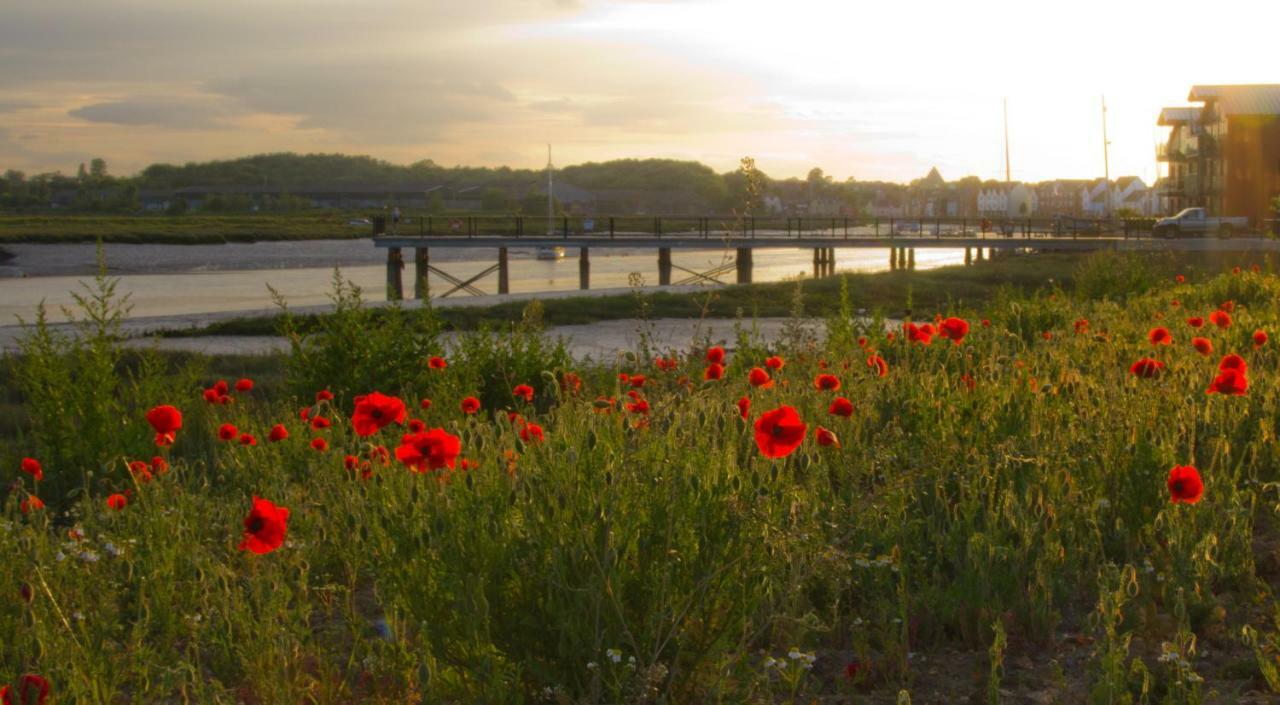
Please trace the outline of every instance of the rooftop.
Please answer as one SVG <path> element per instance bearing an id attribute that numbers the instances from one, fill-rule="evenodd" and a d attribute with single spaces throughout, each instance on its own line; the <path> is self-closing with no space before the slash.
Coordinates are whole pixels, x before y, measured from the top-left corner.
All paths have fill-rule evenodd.
<path id="1" fill-rule="evenodd" d="M 1192 87 L 1187 100 L 1197 102 L 1215 102 L 1224 115 L 1280 115 L 1280 84 L 1258 84 L 1256 85 L 1198 85 Z"/>

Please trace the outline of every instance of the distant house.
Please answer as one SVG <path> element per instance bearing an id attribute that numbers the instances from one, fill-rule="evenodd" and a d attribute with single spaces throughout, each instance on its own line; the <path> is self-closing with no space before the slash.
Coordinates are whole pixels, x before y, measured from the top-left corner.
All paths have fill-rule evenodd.
<path id="1" fill-rule="evenodd" d="M 1139 177 L 1133 176 L 1118 177 L 1114 182 L 1108 182 L 1104 179 L 1098 179 L 1087 184 L 1080 190 L 1081 212 L 1086 216 L 1100 218 L 1110 217 L 1122 208 L 1135 210 L 1144 215 L 1149 215 L 1154 211 L 1149 202 L 1150 196 L 1148 187 Z"/>
<path id="2" fill-rule="evenodd" d="M 902 217 L 904 214 L 904 209 L 899 203 L 892 199 L 882 189 L 877 189 L 868 209 L 871 215 L 876 218 L 891 218 Z"/>
<path id="3" fill-rule="evenodd" d="M 1037 191 L 1022 183 L 1012 183 L 985 187 L 978 192 L 977 203 L 979 215 L 983 217 L 1024 218 L 1036 214 L 1038 205 Z"/>
<path id="4" fill-rule="evenodd" d="M 1081 192 L 1090 182 L 1083 180 L 1056 180 L 1042 183 L 1036 187 L 1037 203 L 1037 212 L 1042 215 L 1053 216 L 1078 216 L 1082 214 L 1082 201 Z"/>
<path id="5" fill-rule="evenodd" d="M 295 186 L 194 186 L 177 189 L 170 195 L 173 200 L 182 199 L 190 208 L 198 210 L 204 207 L 215 197 L 245 199 L 259 207 L 274 199 L 289 196 L 309 200 L 315 207 L 328 208 L 379 208 L 389 205 L 397 205 L 403 207 L 425 207 L 431 194 L 442 189 L 441 185 L 413 184 L 306 184 Z"/>
<path id="6" fill-rule="evenodd" d="M 701 215 L 709 211 L 709 204 L 698 195 L 681 190 L 625 189 L 604 189 L 595 192 L 595 211 L 604 214 L 629 215 Z"/>
<path id="7" fill-rule="evenodd" d="M 762 206 L 765 213 L 772 215 L 782 214 L 785 210 L 785 204 L 780 196 L 773 194 L 765 194 L 762 199 Z"/>

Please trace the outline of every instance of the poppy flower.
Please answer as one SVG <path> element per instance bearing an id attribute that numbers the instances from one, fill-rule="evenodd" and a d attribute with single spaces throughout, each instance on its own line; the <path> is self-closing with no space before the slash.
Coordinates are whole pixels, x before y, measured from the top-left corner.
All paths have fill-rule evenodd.
<path id="1" fill-rule="evenodd" d="M 823 427 L 817 426 L 815 432 L 815 437 L 818 445 L 825 447 L 831 446 L 840 447 L 838 439 L 833 432 Z"/>
<path id="2" fill-rule="evenodd" d="M 203 389 L 203 399 L 210 404 L 218 404 L 220 399 L 215 389 L 211 388 Z"/>
<path id="3" fill-rule="evenodd" d="M 828 408 L 829 414 L 842 417 L 848 418 L 852 416 L 854 409 L 852 402 L 848 399 L 844 397 L 836 397 Z"/>
<path id="4" fill-rule="evenodd" d="M 868 343 L 867 337 L 863 336 L 858 336 L 857 343 L 859 347 L 865 349 Z"/>
<path id="5" fill-rule="evenodd" d="M 345 456 L 343 461 L 345 469 L 351 471 L 356 470 L 359 466 L 359 459 L 355 456 L 349 454 Z"/>
<path id="6" fill-rule="evenodd" d="M 369 452 L 370 459 L 377 462 L 385 467 L 390 464 L 390 452 L 385 446 L 379 445 L 372 448 Z"/>
<path id="7" fill-rule="evenodd" d="M 1221 329 L 1229 328 L 1232 324 L 1232 317 L 1228 312 L 1221 310 L 1212 312 L 1209 316 L 1209 322 Z"/>
<path id="8" fill-rule="evenodd" d="M 634 388 L 639 388 L 643 387 L 647 379 L 645 375 L 632 375 L 629 380 L 630 386 Z"/>
<path id="9" fill-rule="evenodd" d="M 283 424 L 275 424 L 270 430 L 268 434 L 268 440 L 271 442 L 279 442 L 289 438 L 289 432 Z"/>
<path id="10" fill-rule="evenodd" d="M 317 438 L 313 438 L 309 445 L 310 447 L 318 452 L 327 452 L 329 448 L 329 445 L 326 439 L 318 437 Z"/>
<path id="11" fill-rule="evenodd" d="M 560 379 L 560 388 L 563 393 L 568 394 L 575 394 L 581 391 L 583 384 L 580 376 L 574 372 L 565 372 Z"/>
<path id="12" fill-rule="evenodd" d="M 123 510 L 128 505 L 128 500 L 126 496 L 122 494 L 117 493 L 109 496 L 106 500 L 106 506 L 110 509 L 117 511 Z"/>
<path id="13" fill-rule="evenodd" d="M 719 346 L 713 346 L 707 350 L 705 357 L 705 361 L 712 365 L 722 365 L 725 359 L 725 351 L 723 347 Z"/>
<path id="14" fill-rule="evenodd" d="M 156 433 L 155 442 L 157 446 L 164 446 L 171 445 L 176 439 L 176 432 L 182 428 L 182 415 L 178 409 L 170 405 L 161 405 L 153 408 L 147 412 L 146 419 Z"/>
<path id="15" fill-rule="evenodd" d="M 969 331 L 970 327 L 968 322 L 962 318 L 952 317 L 948 317 L 939 324 L 940 335 L 944 338 L 949 339 L 956 345 L 960 344 Z"/>
<path id="16" fill-rule="evenodd" d="M 868 367 L 874 369 L 878 377 L 882 378 L 886 376 L 889 369 L 886 361 L 881 357 L 877 355 L 868 356 L 867 363 Z"/>
<path id="17" fill-rule="evenodd" d="M 519 435 L 523 442 L 541 443 L 544 439 L 544 432 L 541 426 L 533 423 L 526 423 L 520 427 Z"/>
<path id="18" fill-rule="evenodd" d="M 964 373 L 959 377 L 960 385 L 968 391 L 973 391 L 976 387 L 976 379 L 968 373 Z"/>
<path id="19" fill-rule="evenodd" d="M 933 333 L 933 328 L 931 324 L 926 324 L 918 326 L 914 323 L 909 322 L 904 324 L 904 328 L 907 338 L 911 342 L 917 342 L 926 345 L 931 344 Z"/>
<path id="20" fill-rule="evenodd" d="M 439 356 L 431 356 L 428 361 L 428 367 L 431 369 L 442 370 L 447 368 L 448 364 L 446 360 Z"/>
<path id="21" fill-rule="evenodd" d="M 298 416 L 299 415 L 300 420 L 306 421 L 309 420 L 311 413 L 311 407 L 304 407 L 300 409 Z"/>
<path id="22" fill-rule="evenodd" d="M 1243 395 L 1247 393 L 1248 384 L 1245 374 L 1239 369 L 1229 368 L 1221 371 L 1206 392 L 1210 394 L 1216 393 L 1230 395 Z"/>
<path id="23" fill-rule="evenodd" d="M 151 460 L 150 464 L 152 472 L 158 475 L 164 475 L 169 469 L 169 464 L 167 460 L 161 456 L 154 456 Z"/>
<path id="24" fill-rule="evenodd" d="M 769 369 L 776 371 L 782 369 L 786 362 L 779 356 L 775 355 L 766 359 L 765 364 Z"/>
<path id="25" fill-rule="evenodd" d="M 1258 329 L 1252 335 L 1252 340 L 1255 348 L 1263 347 L 1268 341 L 1268 335 L 1264 330 Z"/>
<path id="26" fill-rule="evenodd" d="M 1077 334 L 1083 334 L 1087 332 L 1089 327 L 1089 320 L 1081 318 L 1075 321 L 1074 324 L 1074 332 Z"/>
<path id="27" fill-rule="evenodd" d="M 650 405 L 646 399 L 638 399 L 637 400 L 626 404 L 626 408 L 629 412 L 641 415 L 648 415 L 651 409 Z"/>
<path id="28" fill-rule="evenodd" d="M 1219 306 L 1219 310 L 1228 313 L 1234 312 L 1235 304 L 1233 300 L 1228 300 L 1223 302 Z"/>
<path id="29" fill-rule="evenodd" d="M 33 511 L 37 511 L 42 509 L 45 507 L 45 503 L 37 496 L 32 495 L 20 501 L 20 512 L 25 515 Z"/>
<path id="30" fill-rule="evenodd" d="M 481 404 L 479 400 L 471 395 L 462 400 L 460 405 L 462 412 L 469 415 L 477 413 L 481 409 Z"/>
<path id="31" fill-rule="evenodd" d="M 1153 378 L 1158 376 L 1165 367 L 1165 364 L 1156 360 L 1143 357 L 1132 364 L 1129 370 L 1132 375 L 1141 378 Z"/>
<path id="32" fill-rule="evenodd" d="M 619 373 L 617 376 L 618 381 L 623 384 L 629 383 L 630 379 L 630 375 L 627 373 Z"/>
<path id="33" fill-rule="evenodd" d="M 704 381 L 714 381 L 722 379 L 724 372 L 724 365 L 717 363 L 712 363 L 705 368 L 704 373 Z"/>
<path id="34" fill-rule="evenodd" d="M 1185 282 L 1186 280 L 1185 276 L 1181 274 L 1179 274 L 1175 276 L 1175 281 L 1180 284 Z"/>
<path id="35" fill-rule="evenodd" d="M 139 460 L 134 460 L 127 463 L 127 468 L 131 475 L 139 482 L 144 483 L 149 482 L 152 478 L 152 474 L 149 466 L 146 462 Z"/>
<path id="36" fill-rule="evenodd" d="M 759 388 L 770 388 L 774 386 L 774 382 L 769 375 L 763 368 L 757 367 L 753 367 L 748 374 L 748 381 L 751 386 Z"/>
<path id="37" fill-rule="evenodd" d="M 233 424 L 225 423 L 218 428 L 218 436 L 220 440 L 226 441 L 230 441 L 234 439 L 238 436 L 238 429 Z"/>
<path id="38" fill-rule="evenodd" d="M 50 684 L 44 677 L 34 674 L 25 674 L 19 680 L 17 688 L 19 705 L 45 705 L 50 691 Z M 9 705 L 7 695 L 3 705 Z"/>
<path id="39" fill-rule="evenodd" d="M 1204 324 L 1204 317 L 1194 316 L 1186 318 L 1186 323 L 1193 328 L 1201 328 Z"/>
<path id="40" fill-rule="evenodd" d="M 219 380 L 214 384 L 213 388 L 219 396 L 226 396 L 229 394 L 230 388 L 229 384 L 224 380 Z"/>
<path id="41" fill-rule="evenodd" d="M 242 433 L 239 438 L 239 443 L 244 446 L 257 446 L 257 441 L 256 437 L 248 433 Z"/>
<path id="42" fill-rule="evenodd" d="M 787 456 L 800 446 L 807 434 L 807 427 L 793 407 L 785 405 L 762 414 L 753 427 L 756 444 L 763 455 L 770 458 L 779 458 Z"/>
<path id="43" fill-rule="evenodd" d="M 1243 374 L 1247 372 L 1248 366 L 1246 360 L 1237 354 L 1233 353 L 1223 357 L 1219 364 L 1218 369 L 1221 371 L 1231 369 L 1236 370 Z"/>
<path id="44" fill-rule="evenodd" d="M 353 427 L 358 436 L 365 437 L 372 435 L 391 423 L 403 424 L 407 415 L 406 407 L 403 401 L 396 397 L 385 395 L 375 391 L 367 395 L 355 397 L 355 406 L 352 418 Z"/>
<path id="45" fill-rule="evenodd" d="M 421 410 L 425 411 L 430 409 L 433 403 L 431 399 L 422 399 L 419 403 Z"/>
<path id="46" fill-rule="evenodd" d="M 405 435 L 395 453 L 397 459 L 412 470 L 420 473 L 445 467 L 454 468 L 456 458 L 460 452 L 460 438 L 452 435 L 439 427 L 428 431 Z"/>
<path id="47" fill-rule="evenodd" d="M 42 481 L 44 476 L 41 463 L 36 459 L 28 457 L 24 457 L 21 461 L 20 466 L 21 471 L 32 476 L 35 481 Z"/>
<path id="48" fill-rule="evenodd" d="M 1041 335 L 1042 339 L 1047 341 L 1052 339 L 1053 335 L 1051 331 L 1043 331 Z"/>
<path id="49" fill-rule="evenodd" d="M 1213 352 L 1212 342 L 1208 339 L 1203 337 L 1194 337 L 1191 342 L 1194 348 L 1201 354 L 1207 356 Z"/>
<path id="50" fill-rule="evenodd" d="M 1175 308 L 1181 306 L 1181 303 L 1179 299 L 1172 299 L 1170 302 L 1170 306 Z"/>
<path id="51" fill-rule="evenodd" d="M 268 500 L 255 496 L 250 511 L 243 521 L 244 531 L 243 538 L 238 547 L 242 551 L 246 550 L 258 554 L 266 554 L 278 549 L 283 543 L 286 535 L 289 512 L 287 508 L 278 506 Z"/>
<path id="52" fill-rule="evenodd" d="M 835 375 L 827 374 L 820 374 L 815 377 L 814 385 L 817 390 L 833 391 L 839 390 L 841 386 L 840 380 Z"/>
<path id="53" fill-rule="evenodd" d="M 252 391 L 254 384 L 253 380 L 248 378 L 241 378 L 235 383 L 234 388 L 239 392 L 244 393 Z"/>
<path id="54" fill-rule="evenodd" d="M 409 420 L 407 425 L 410 433 L 416 433 L 425 430 L 426 426 L 424 421 L 414 418 Z"/>
<path id="55" fill-rule="evenodd" d="M 857 661 L 852 661 L 845 665 L 844 673 L 846 678 L 850 680 L 856 680 L 859 674 L 863 669 L 862 664 Z"/>
<path id="56" fill-rule="evenodd" d="M 749 398 L 744 396 L 739 399 L 736 404 L 738 408 L 740 416 L 744 420 L 748 418 L 751 402 Z"/>
<path id="57" fill-rule="evenodd" d="M 519 384 L 512 389 L 513 396 L 523 398 L 527 403 L 532 402 L 534 395 L 534 390 L 530 385 L 524 384 Z"/>
<path id="58" fill-rule="evenodd" d="M 1170 502 L 1175 503 L 1181 503 L 1194 504 L 1200 501 L 1203 493 L 1203 484 L 1198 470 L 1193 466 L 1176 466 L 1171 469 L 1168 476 L 1167 483 L 1170 494 Z"/>
<path id="59" fill-rule="evenodd" d="M 334 397 L 331 391 L 327 389 L 323 389 L 316 393 L 316 402 L 318 403 L 326 401 L 332 401 Z"/>
<path id="60" fill-rule="evenodd" d="M 1153 345 L 1168 345 L 1172 343 L 1172 337 L 1167 328 L 1161 327 L 1155 327 L 1150 330 L 1148 336 L 1149 342 Z"/>
<path id="61" fill-rule="evenodd" d="M 988 319 L 982 319 L 981 322 L 981 326 L 985 328 L 989 328 L 992 324 L 990 320 Z"/>
<path id="62" fill-rule="evenodd" d="M 311 419 L 311 428 L 315 430 L 320 430 L 330 428 L 332 424 L 327 418 L 320 416 L 316 416 Z"/>

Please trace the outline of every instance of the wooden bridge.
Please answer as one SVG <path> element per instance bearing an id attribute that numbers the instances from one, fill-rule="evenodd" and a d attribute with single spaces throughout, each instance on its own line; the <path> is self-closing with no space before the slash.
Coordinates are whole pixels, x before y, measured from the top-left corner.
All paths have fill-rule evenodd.
<path id="1" fill-rule="evenodd" d="M 428 274 L 434 274 L 452 285 L 440 298 L 460 292 L 477 295 L 486 294 L 475 283 L 496 273 L 498 294 L 509 294 L 509 247 L 577 249 L 580 289 L 590 289 L 591 251 L 603 249 L 654 249 L 657 254 L 659 285 L 690 283 L 724 283 L 718 278 L 734 271 L 737 284 L 752 282 L 753 250 L 779 248 L 812 249 L 814 277 L 834 275 L 836 248 L 889 248 L 891 269 L 914 269 L 915 248 L 964 249 L 966 265 L 1001 251 L 1078 251 L 1101 250 L 1134 251 L 1280 251 L 1280 241 L 1258 237 L 1225 239 L 1213 238 L 1162 240 L 1123 221 L 1040 219 L 990 221 L 958 218 L 858 220 L 850 218 L 741 218 L 712 216 L 648 218 L 618 218 L 566 217 L 557 219 L 551 235 L 528 233 L 525 220 L 545 227 L 547 219 L 516 216 L 465 216 L 454 218 L 420 218 L 418 223 L 401 223 L 396 233 L 385 232 L 381 218 L 374 218 L 374 245 L 388 250 L 387 269 L 388 299 L 403 299 L 404 249 L 413 249 L 415 299 L 429 298 Z M 459 277 L 431 264 L 430 249 L 496 249 L 496 263 L 471 276 Z M 678 250 L 734 250 L 733 260 L 702 273 L 673 265 L 671 251 Z M 673 274 L 678 271 L 687 276 L 673 282 Z"/>

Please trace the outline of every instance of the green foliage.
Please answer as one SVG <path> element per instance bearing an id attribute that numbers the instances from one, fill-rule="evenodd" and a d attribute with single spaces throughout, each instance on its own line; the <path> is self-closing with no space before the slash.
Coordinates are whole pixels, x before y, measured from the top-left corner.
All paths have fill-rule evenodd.
<path id="1" fill-rule="evenodd" d="M 1163 271 L 1167 271 L 1167 267 L 1162 268 L 1152 262 L 1159 259 L 1161 255 L 1147 254 L 1124 254 L 1112 252 L 1097 252 L 1089 255 L 1077 266 L 1074 278 L 1077 294 L 1085 299 L 1100 299 L 1104 298 L 1121 299 L 1148 291 L 1165 278 Z"/>
<path id="2" fill-rule="evenodd" d="M 511 408 L 523 403 L 514 399 L 511 389 L 520 384 L 528 384 L 535 389 L 535 407 L 546 410 L 558 395 L 558 381 L 562 373 L 573 369 L 574 365 L 562 341 L 551 341 L 544 336 L 541 315 L 541 303 L 535 300 L 527 305 L 520 322 L 503 326 L 485 325 L 477 330 L 461 334 L 454 347 L 455 369 L 452 382 L 480 399 L 484 409 Z"/>

